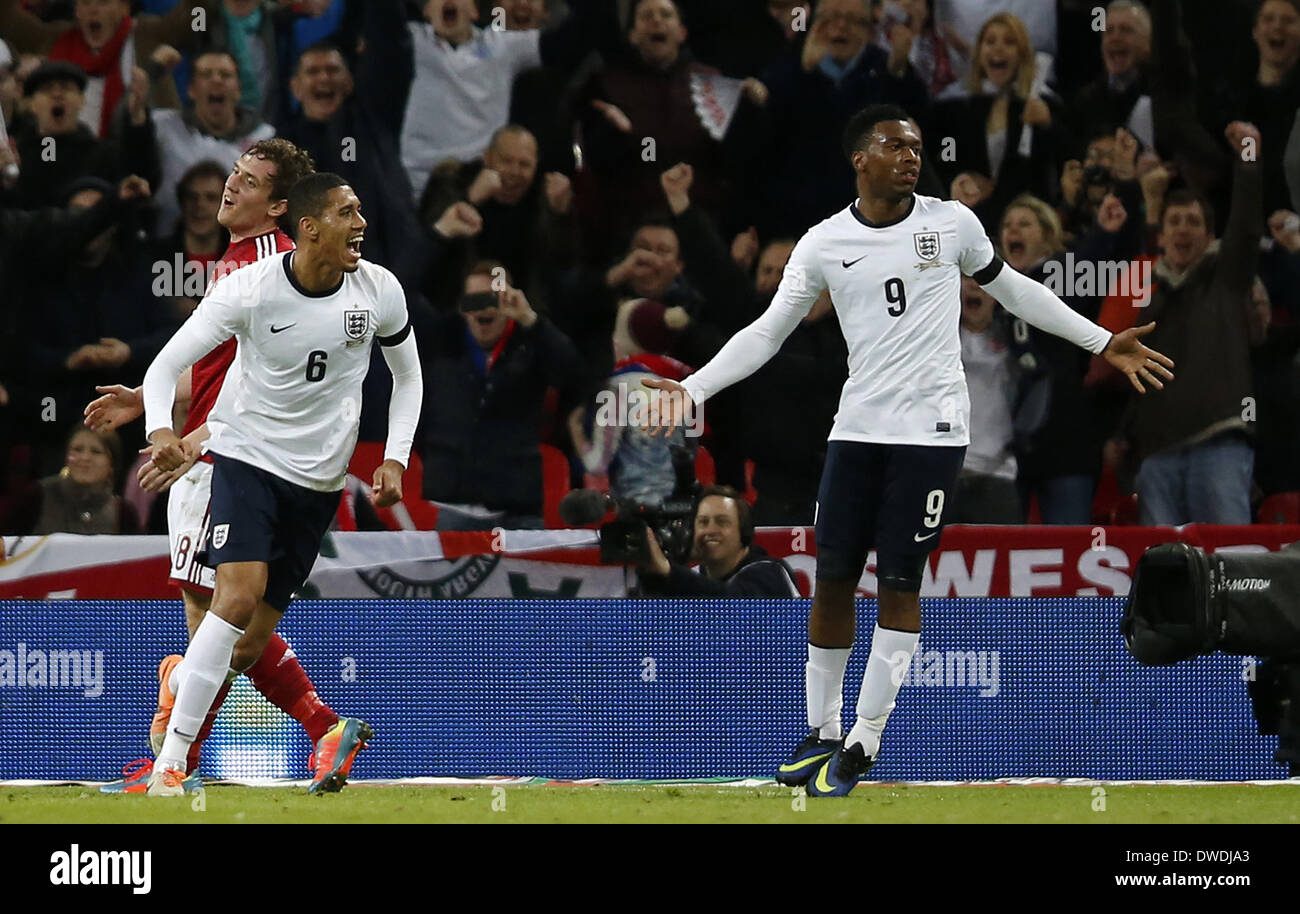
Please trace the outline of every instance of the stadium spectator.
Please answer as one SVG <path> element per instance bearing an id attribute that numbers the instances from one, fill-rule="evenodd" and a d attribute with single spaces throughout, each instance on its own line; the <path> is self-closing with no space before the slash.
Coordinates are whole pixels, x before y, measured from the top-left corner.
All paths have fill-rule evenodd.
<path id="1" fill-rule="evenodd" d="M 1287 185 L 1283 162 L 1285 151 L 1295 119 L 1294 113 L 1300 106 L 1300 28 L 1300 0 L 1265 0 L 1258 9 L 1252 35 L 1258 50 L 1259 66 L 1252 80 L 1233 83 L 1219 83 L 1221 102 L 1215 109 L 1218 116 L 1210 125 L 1216 132 L 1230 120 L 1240 120 L 1255 124 L 1260 131 L 1264 213 L 1291 206 L 1291 195 Z"/>
<path id="2" fill-rule="evenodd" d="M 1143 4 L 1134 0 L 1113 0 L 1106 7 L 1104 32 L 1101 43 L 1101 55 L 1104 71 L 1098 78 L 1078 91 L 1071 104 L 1072 122 L 1080 131 L 1114 131 L 1122 126 L 1135 135 L 1146 148 L 1156 145 L 1149 81 L 1149 59 L 1151 55 L 1152 24 L 1151 15 Z M 1077 145 L 1081 147 L 1088 137 L 1079 133 Z"/>
<path id="3" fill-rule="evenodd" d="M 1261 170 L 1258 161 L 1241 161 L 1243 149 L 1261 144 L 1255 126 L 1234 121 L 1225 132 L 1235 159 L 1231 209 L 1222 241 L 1214 240 L 1212 209 L 1207 201 L 1188 191 L 1172 191 L 1166 200 L 1160 237 L 1163 252 L 1155 267 L 1157 282 L 1144 318 L 1157 322 L 1150 341 L 1176 362 L 1180 381 L 1131 403 L 1111 453 L 1127 451 L 1140 465 L 1137 476 L 1140 515 L 1143 524 L 1226 523 L 1251 523 L 1250 496 L 1254 457 L 1250 440 L 1253 430 L 1244 417 L 1245 404 L 1252 395 L 1246 309 L 1255 275 L 1263 219 L 1260 214 Z"/>
<path id="4" fill-rule="evenodd" d="M 288 35 L 299 16 L 320 16 L 329 6 L 328 0 L 310 0 L 289 5 L 258 0 L 223 0 L 220 12 L 209 27 L 205 48 L 228 50 L 237 63 L 241 90 L 239 107 L 259 112 L 264 122 L 278 124 L 289 102 L 283 93 L 287 67 L 282 49 L 289 43 Z M 391 5 L 378 0 L 362 4 L 368 7 Z"/>
<path id="5" fill-rule="evenodd" d="M 1043 199 L 1054 199 L 1058 184 L 1058 162 L 1064 158 L 1061 123 L 1064 110 L 1053 92 L 1047 89 L 1024 25 L 1015 17 L 1001 12 L 983 24 L 975 44 L 973 65 L 964 82 L 949 87 L 949 95 L 965 95 L 938 101 L 930 108 L 928 135 L 949 146 L 947 154 L 940 154 L 933 163 L 946 187 L 963 174 L 988 182 L 988 194 L 973 207 L 987 228 L 996 226 L 1009 200 L 1025 192 Z"/>
<path id="6" fill-rule="evenodd" d="M 1084 160 L 1071 160 L 1066 162 L 1059 179 L 1060 197 L 1059 214 L 1065 238 L 1078 240 L 1094 228 L 1102 202 L 1109 196 L 1115 196 L 1129 213 L 1145 209 L 1150 220 L 1152 208 L 1158 213 L 1161 198 L 1168 183 L 1169 172 L 1152 174 L 1160 163 L 1153 153 L 1139 155 L 1139 141 L 1124 127 L 1112 133 L 1101 133 L 1090 140 Z M 1125 222 L 1122 228 L 1123 248 L 1141 247 L 1149 228 L 1136 218 Z"/>
<path id="7" fill-rule="evenodd" d="M 539 146 L 535 138 L 524 126 L 508 125 L 495 131 L 482 161 L 466 164 L 449 161 L 435 170 L 421 201 L 421 214 L 428 223 L 459 199 L 474 207 L 481 218 L 481 230 L 454 243 L 452 255 L 456 275 L 475 260 L 490 259 L 502 262 L 534 305 L 547 311 L 546 294 L 552 273 L 574 266 L 578 251 L 578 230 L 570 178 L 557 172 L 538 177 Z"/>
<path id="8" fill-rule="evenodd" d="M 206 160 L 189 167 L 176 186 L 176 197 L 181 216 L 174 233 L 153 246 L 154 294 L 174 301 L 177 317 L 186 318 L 197 306 L 214 274 L 216 262 L 229 243 L 229 234 L 217 218 L 230 167 L 211 160 Z M 160 281 L 168 277 L 179 278 L 180 283 Z"/>
<path id="9" fill-rule="evenodd" d="M 93 534 L 130 534 L 139 532 L 139 520 L 134 511 L 115 491 L 115 478 L 122 461 L 121 444 L 115 432 L 97 432 L 78 424 L 67 438 L 63 467 L 55 474 L 45 477 L 15 498 L 0 529 L 3 533 L 42 535 L 54 533 Z"/>
<path id="10" fill-rule="evenodd" d="M 494 130 L 508 123 L 511 89 L 517 74 L 545 63 L 563 73 L 572 69 L 598 41 L 599 30 L 614 9 L 602 0 L 573 0 L 571 15 L 545 34 L 537 30 L 514 31 L 478 28 L 474 23 L 478 13 L 475 0 L 426 0 L 423 6 L 424 22 L 410 22 L 414 67 L 403 123 L 400 148 L 416 201 L 422 195 L 433 168 L 445 160 L 470 161 L 482 155 Z"/>
<path id="11" fill-rule="evenodd" d="M 638 576 L 643 595 L 657 597 L 796 598 L 800 595 L 792 573 L 784 562 L 771 556 L 760 546 L 753 542 L 754 528 L 748 505 L 732 488 L 708 485 L 700 491 L 693 520 L 694 531 L 692 557 L 700 564 L 698 573 L 683 565 L 671 562 L 666 558 L 652 531 L 646 530 L 649 559 L 637 566 Z"/>
<path id="12" fill-rule="evenodd" d="M 175 196 L 175 185 L 189 167 L 203 160 L 234 162 L 251 144 L 276 135 L 273 127 L 261 121 L 259 113 L 239 106 L 240 91 L 237 65 L 232 55 L 223 51 L 206 51 L 196 58 L 188 92 L 193 105 L 183 110 L 162 109 L 131 111 L 131 122 L 143 125 L 153 140 L 139 154 L 148 161 L 146 176 L 155 184 L 160 214 L 157 232 L 166 235 L 173 231 L 180 215 Z"/>
<path id="13" fill-rule="evenodd" d="M 807 0 L 677 0 L 693 54 L 700 62 L 717 69 L 727 77 L 737 78 L 758 77 L 773 61 L 800 45 L 813 18 L 813 1 Z"/>
<path id="14" fill-rule="evenodd" d="M 553 67 L 541 66 L 523 70 L 515 79 L 511 89 L 508 123 L 525 127 L 537 138 L 539 149 L 539 168 L 543 173 L 555 171 L 571 176 L 575 170 L 572 136 L 573 119 L 569 101 L 567 73 Z M 544 30 L 550 24 L 553 12 L 551 0 L 507 0 L 499 6 L 505 14 L 505 28 L 514 31 Z"/>
<path id="15" fill-rule="evenodd" d="M 1300 490 L 1300 361 L 1296 358 L 1300 349 L 1300 324 L 1273 325 L 1269 293 L 1263 281 L 1257 276 L 1252 286 L 1250 317 L 1250 333 L 1252 381 L 1256 399 L 1254 415 L 1256 432 L 1254 477 L 1256 497 Z"/>
<path id="16" fill-rule="evenodd" d="M 438 529 L 541 528 L 543 496 L 539 432 L 541 412 L 548 385 L 570 390 L 582 382 L 582 362 L 571 342 L 548 319 L 533 310 L 523 292 L 508 286 L 510 278 L 499 263 L 484 261 L 474 265 L 466 278 L 459 313 L 438 315 L 428 332 L 420 332 L 419 344 L 426 387 L 424 429 L 424 497 L 440 506 Z M 493 291 L 498 276 L 508 284 L 502 291 Z"/>
<path id="17" fill-rule="evenodd" d="M 0 207 L 12 205 L 20 173 L 16 141 L 12 138 L 18 125 L 18 114 L 19 100 L 22 93 L 21 84 L 16 76 L 16 63 L 9 54 L 7 45 L 0 39 L 0 129 L 0 163 Z"/>
<path id="18" fill-rule="evenodd" d="M 89 209 L 77 211 L 58 209 L 27 211 L 0 207 L 0 288 L 5 290 L 0 309 L 0 493 L 12 489 L 26 469 L 10 465 L 11 445 L 28 446 L 42 423 L 42 413 L 49 417 L 47 393 L 39 381 L 26 376 L 21 359 L 28 342 L 20 329 L 29 318 L 16 305 L 22 298 L 20 277 L 52 274 L 66 269 L 68 254 L 120 220 L 150 194 L 147 183 L 134 175 L 120 182 L 116 192 Z"/>
<path id="19" fill-rule="evenodd" d="M 318 168 L 339 174 L 349 181 L 361 200 L 368 223 L 365 245 L 366 258 L 404 274 L 403 262 L 417 255 L 419 234 L 410 184 L 402 164 L 399 143 L 405 99 L 400 88 L 410 83 L 412 68 L 409 34 L 399 3 L 377 0 L 363 4 L 360 34 L 367 48 L 376 50 L 359 55 L 354 79 L 346 58 L 337 47 L 326 42 L 310 45 L 299 58 L 290 87 L 302 111 L 277 123 L 278 133 L 312 154 Z M 372 371 L 367 378 L 386 379 L 389 373 Z"/>
<path id="20" fill-rule="evenodd" d="M 17 62 L 7 43 L 0 38 L 0 120 L 2 120 L 7 132 L 12 132 L 15 116 L 17 112 L 19 99 L 22 94 L 22 85 L 16 76 Z"/>
<path id="21" fill-rule="evenodd" d="M 820 465 L 833 408 L 825 407 L 838 401 L 846 355 L 836 348 L 839 327 L 832 322 L 814 328 L 815 319 L 804 324 L 786 342 L 775 360 L 737 388 L 721 392 L 709 403 L 709 432 L 704 443 L 714 459 L 717 480 L 740 488 L 745 486 L 744 458 L 751 455 L 755 462 L 756 511 L 762 523 L 776 523 L 778 517 L 805 518 L 798 523 L 810 522 L 817 489 L 816 467 Z M 684 328 L 670 353 L 688 364 L 702 364 L 712 358 L 730 335 L 760 315 L 771 301 L 794 242 L 768 244 L 760 258 L 757 284 L 728 251 L 710 217 L 692 202 L 693 168 L 681 162 L 660 177 L 678 239 L 685 271 L 700 294 L 689 311 L 679 306 L 670 311 L 670 320 Z M 807 399 L 790 412 L 801 428 L 772 429 L 768 413 L 752 410 L 751 402 L 786 402 L 794 389 Z M 804 362 L 804 357 L 831 356 L 830 363 Z M 840 382 L 830 390 L 825 385 L 826 377 Z"/>
<path id="22" fill-rule="evenodd" d="M 995 299 L 969 277 L 963 277 L 960 333 L 963 365 L 970 401 L 970 440 L 950 505 L 944 507 L 948 523 L 985 524 L 1019 524 L 1023 518 L 1016 482 L 1017 474 L 1012 408 L 1015 393 L 1016 373 L 1005 319 L 994 319 L 999 309 Z"/>
<path id="23" fill-rule="evenodd" d="M 935 0 L 901 0 L 889 7 L 878 29 L 877 45 L 887 52 L 891 51 L 893 40 L 906 40 L 910 35 L 912 42 L 908 59 L 931 97 L 937 97 L 949 86 L 958 82 L 969 68 L 971 47 L 946 20 L 941 26 L 935 15 Z"/>
<path id="24" fill-rule="evenodd" d="M 1278 210 L 1269 217 L 1267 225 L 1271 237 L 1261 246 L 1259 274 L 1269 301 L 1270 328 L 1282 328 L 1300 324 L 1300 214 L 1287 210 Z"/>
<path id="25" fill-rule="evenodd" d="M 15 205 L 25 208 L 37 208 L 61 202 L 69 185 L 78 178 L 91 175 L 110 181 L 118 179 L 119 152 L 114 144 L 101 139 L 78 119 L 84 104 L 85 74 L 75 65 L 64 62 L 46 62 L 28 76 L 23 89 L 32 116 L 21 124 L 13 137 L 21 167 L 20 174 L 13 191 Z"/>
<path id="26" fill-rule="evenodd" d="M 707 106 L 697 101 L 717 72 L 696 62 L 686 44 L 686 31 L 673 0 L 634 0 L 626 45 L 580 88 L 575 111 L 581 120 L 584 164 L 589 182 L 579 183 L 579 204 L 584 220 L 584 235 L 596 260 L 608 257 L 626 241 L 637 221 L 649 208 L 662 206 L 659 178 L 664 163 L 689 162 L 699 175 L 695 199 L 726 229 L 732 229 L 732 207 L 739 199 L 739 180 L 755 148 L 758 125 L 755 113 L 768 94 L 758 79 L 746 80 L 729 118 L 721 113 L 727 105 Z"/>
<path id="27" fill-rule="evenodd" d="M 1095 481 L 1100 464 L 1092 393 L 1083 384 L 1089 362 L 1087 353 L 1016 319 L 1012 336 L 1022 372 L 1016 403 L 1018 482 L 1023 508 L 1037 495 L 1043 523 L 1081 525 L 1090 523 Z M 1097 277 L 1109 274 L 1104 265 L 1128 260 L 1135 253 L 1132 236 L 1121 233 L 1129 217 L 1118 197 L 1107 197 L 1099 208 L 1096 224 L 1067 251 L 1059 218 L 1047 203 L 1027 195 L 1014 199 L 1004 215 L 999 236 L 999 248 L 1008 265 L 1049 287 L 1065 302 L 1089 319 L 1096 319 L 1106 289 Z M 1081 272 L 1077 264 L 1087 264 L 1087 272 Z"/>
<path id="28" fill-rule="evenodd" d="M 648 411 L 651 391 L 641 385 L 643 379 L 667 377 L 680 381 L 690 373 L 690 367 L 665 355 L 676 333 L 664 322 L 664 305 L 645 299 L 629 299 L 619 304 L 613 339 L 614 370 L 593 405 L 575 407 L 569 417 L 569 429 L 575 450 L 585 469 L 587 487 L 608 491 L 620 498 L 644 506 L 658 506 L 678 489 L 674 454 L 689 449 L 693 465 L 695 439 L 687 440 L 684 427 L 675 428 L 667 435 L 653 437 L 637 420 L 636 410 Z"/>
<path id="29" fill-rule="evenodd" d="M 762 201 L 743 225 L 755 224 L 763 238 L 798 236 L 814 224 L 846 206 L 855 194 L 853 173 L 841 150 L 842 133 L 851 116 L 867 104 L 892 101 L 918 117 L 927 102 L 925 87 L 907 60 L 911 44 L 902 36 L 889 54 L 871 42 L 870 4 L 865 0 L 821 0 L 806 40 L 799 51 L 782 57 L 760 76 L 768 92 L 759 157 L 753 164 L 750 197 Z"/>
<path id="30" fill-rule="evenodd" d="M 996 13 L 1005 12 L 1014 15 L 1024 23 L 1036 50 L 1055 56 L 1058 37 L 1058 8 L 1069 4 L 1046 3 L 1041 0 L 936 0 L 935 12 L 940 22 L 949 24 L 954 33 L 972 43 L 981 25 Z"/>
<path id="31" fill-rule="evenodd" d="M 211 23 L 220 13 L 220 0 L 182 0 L 164 15 L 132 15 L 129 0 L 76 0 L 74 22 L 64 20 L 44 22 L 22 7 L 20 0 L 0 0 L 0 33 L 8 39 L 14 52 L 47 55 L 51 61 L 64 61 L 78 65 L 88 76 L 86 104 L 81 112 L 81 120 L 102 139 L 108 136 L 117 104 L 126 97 L 135 67 L 151 70 L 151 103 L 158 108 L 179 108 L 180 101 L 168 69 L 181 55 L 197 51 L 202 33 L 192 28 L 198 14 Z"/>
<path id="32" fill-rule="evenodd" d="M 52 273 L 25 272 L 17 285 L 17 298 L 29 303 L 20 316 L 19 331 L 24 344 L 18 356 L 21 376 L 52 401 L 55 416 L 77 416 L 94 394 L 94 385 L 121 382 L 136 386 L 151 361 L 180 323 L 167 299 L 154 296 L 149 255 L 128 220 L 105 229 L 78 250 L 64 248 L 64 263 Z M 114 191 L 111 184 L 89 176 L 70 186 L 65 205 L 74 210 L 91 209 Z M 49 439 L 50 422 L 38 422 L 33 414 L 32 429 L 46 461 L 53 460 L 59 443 Z"/>
<path id="33" fill-rule="evenodd" d="M 601 387 L 612 369 L 609 341 L 613 332 L 617 303 L 626 298 L 645 298 L 660 302 L 669 308 L 682 307 L 693 312 L 699 305 L 699 294 L 685 276 L 680 241 L 670 217 L 653 213 L 637 226 L 625 255 L 604 273 L 588 270 L 569 271 L 552 297 L 550 313 L 560 328 L 565 331 L 579 348 L 589 371 L 589 380 Z"/>

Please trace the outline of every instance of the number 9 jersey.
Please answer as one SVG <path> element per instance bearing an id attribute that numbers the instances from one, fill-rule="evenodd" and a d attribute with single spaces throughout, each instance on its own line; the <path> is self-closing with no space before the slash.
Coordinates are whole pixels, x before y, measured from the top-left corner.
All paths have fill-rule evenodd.
<path id="1" fill-rule="evenodd" d="M 794 248 L 771 306 L 758 323 L 771 321 L 773 331 L 782 339 L 805 316 L 822 290 L 828 290 L 847 345 L 849 372 L 829 440 L 918 445 L 960 446 L 969 444 L 969 399 L 962 365 L 959 330 L 961 277 L 1001 263 L 976 216 L 963 204 L 916 195 L 908 212 L 897 221 L 875 225 L 862 216 L 855 203 L 810 229 Z M 716 356 L 712 364 L 687 380 L 686 388 L 696 402 L 721 387 L 709 373 L 725 360 Z"/>

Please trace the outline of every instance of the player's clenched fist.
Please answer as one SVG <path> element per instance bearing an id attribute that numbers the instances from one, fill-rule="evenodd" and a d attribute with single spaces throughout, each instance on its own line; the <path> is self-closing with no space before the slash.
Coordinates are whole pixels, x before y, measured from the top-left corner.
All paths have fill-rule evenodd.
<path id="1" fill-rule="evenodd" d="M 176 435 L 172 430 L 164 428 L 156 430 L 149 438 L 152 447 L 151 458 L 154 465 L 160 470 L 168 472 L 178 469 L 187 462 L 192 462 L 191 446 Z"/>
<path id="2" fill-rule="evenodd" d="M 372 499 L 376 507 L 383 508 L 391 506 L 402 499 L 402 486 L 401 482 L 404 469 L 400 463 L 395 460 L 389 459 L 379 465 L 374 472 L 372 490 Z"/>

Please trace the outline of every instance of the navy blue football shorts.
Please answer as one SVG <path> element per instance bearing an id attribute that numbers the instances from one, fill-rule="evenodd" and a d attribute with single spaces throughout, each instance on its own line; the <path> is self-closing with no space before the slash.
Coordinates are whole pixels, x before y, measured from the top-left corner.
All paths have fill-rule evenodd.
<path id="1" fill-rule="evenodd" d="M 233 458 L 213 453 L 209 532 L 199 560 L 212 567 L 234 562 L 266 562 L 269 570 L 264 601 L 281 612 L 286 609 L 294 592 L 306 582 L 340 500 L 340 492 L 320 492 L 291 483 L 265 470 Z"/>
<path id="2" fill-rule="evenodd" d="M 880 585 L 898 591 L 919 592 L 927 556 L 938 544 L 943 526 L 943 514 L 963 462 L 966 446 L 901 445 L 831 440 L 828 448 L 819 490 L 816 518 L 817 578 L 833 581 L 857 580 L 862 576 L 870 550 L 877 549 L 877 577 Z"/>

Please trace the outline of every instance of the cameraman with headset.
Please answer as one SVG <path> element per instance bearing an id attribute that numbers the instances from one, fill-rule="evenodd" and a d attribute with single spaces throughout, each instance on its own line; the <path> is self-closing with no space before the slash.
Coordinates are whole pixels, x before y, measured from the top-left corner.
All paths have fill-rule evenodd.
<path id="1" fill-rule="evenodd" d="M 748 504 L 729 486 L 708 486 L 701 489 L 695 510 L 692 556 L 700 563 L 698 573 L 683 565 L 670 562 L 664 554 L 653 532 L 647 527 L 648 557 L 636 565 L 643 595 L 657 597 L 796 598 L 800 596 L 791 571 L 782 560 L 769 556 L 763 548 L 753 543 L 754 529 Z"/>

